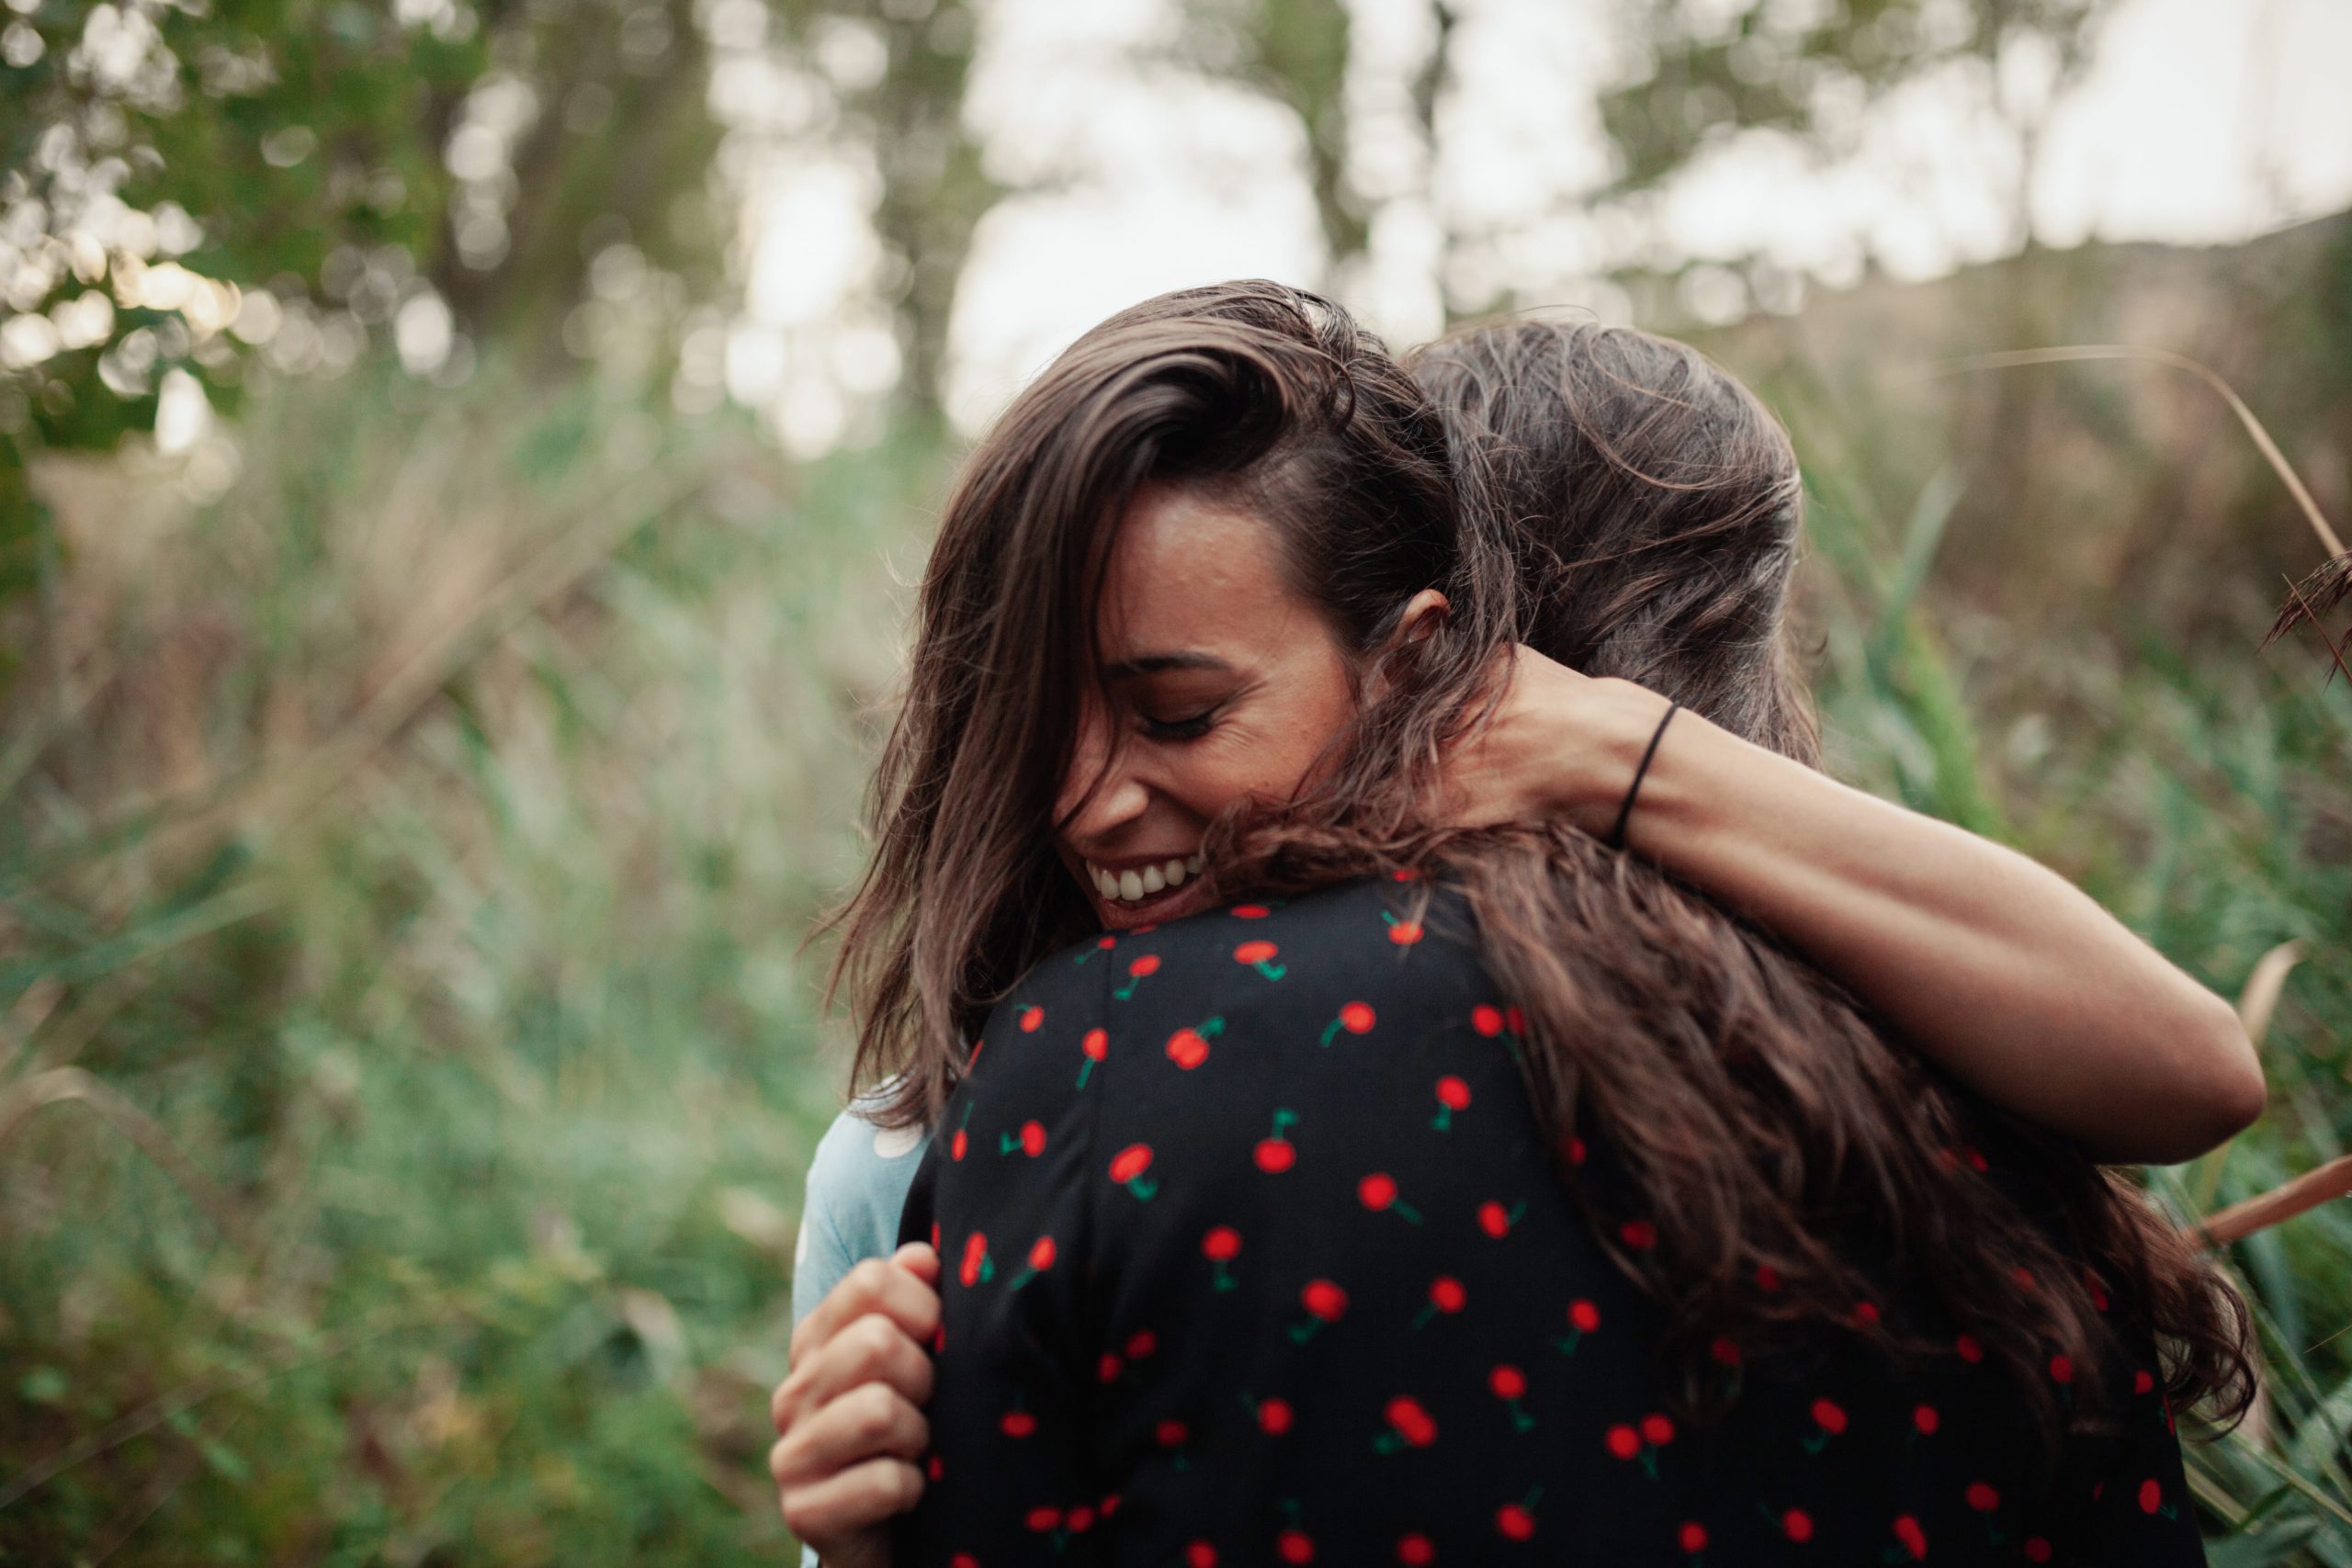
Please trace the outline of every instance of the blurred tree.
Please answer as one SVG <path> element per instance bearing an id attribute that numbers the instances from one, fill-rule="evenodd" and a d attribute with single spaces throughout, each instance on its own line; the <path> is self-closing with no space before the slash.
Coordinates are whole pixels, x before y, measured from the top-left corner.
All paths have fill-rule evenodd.
<path id="1" fill-rule="evenodd" d="M 2018 141 L 2018 214 L 2021 246 L 2031 240 L 2024 203 L 2043 125 L 2053 103 L 2086 63 L 2092 29 L 2116 0 L 1843 0 L 1823 5 L 1785 5 L 1747 0 L 1701 6 L 1683 0 L 1623 0 L 1618 17 L 1634 50 L 1634 73 L 1601 96 L 1602 120 L 1620 154 L 1620 191 L 1654 187 L 1735 130 L 1765 129 L 1792 134 L 1828 159 L 1853 153 L 1867 128 L 1865 111 L 1878 96 L 1932 73 L 1960 71 L 1973 76 Z"/>
<path id="2" fill-rule="evenodd" d="M 1180 47 L 1188 62 L 1280 102 L 1298 115 L 1306 135 L 1312 189 L 1332 269 L 1339 274 L 1364 252 L 1369 238 L 1367 204 L 1348 178 L 1349 122 L 1346 100 L 1351 23 L 1345 0 L 1182 0 Z"/>

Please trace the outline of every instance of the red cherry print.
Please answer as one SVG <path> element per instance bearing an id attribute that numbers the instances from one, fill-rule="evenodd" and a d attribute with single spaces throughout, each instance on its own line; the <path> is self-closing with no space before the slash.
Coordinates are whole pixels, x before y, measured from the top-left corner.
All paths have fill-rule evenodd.
<path id="1" fill-rule="evenodd" d="M 2062 1385 L 2071 1384 L 2074 1377 L 2074 1366 L 2069 1357 L 2061 1354 L 2052 1356 L 2048 1365 L 2049 1374 L 2052 1381 Z"/>
<path id="2" fill-rule="evenodd" d="M 1932 1404 L 1922 1404 L 1917 1406 L 1913 1413 L 1913 1423 L 1917 1431 L 1923 1435 L 1932 1435 L 1939 1429 L 1940 1420 L 1939 1412 Z"/>
<path id="3" fill-rule="evenodd" d="M 1737 1344 L 1727 1336 L 1719 1336 L 1711 1343 L 1710 1353 L 1713 1359 L 1725 1366 L 1737 1367 L 1742 1361 L 1742 1353 Z"/>
<path id="4" fill-rule="evenodd" d="M 1907 1514 L 1897 1517 L 1894 1522 L 1893 1530 L 1898 1540 L 1914 1560 L 1924 1559 L 1927 1554 L 1927 1544 L 1924 1532 L 1917 1518 Z"/>
<path id="5" fill-rule="evenodd" d="M 1471 1021 L 1475 1031 L 1482 1036 L 1492 1038 L 1502 1032 L 1505 1021 L 1501 1010 L 1491 1005 L 1482 1004 L 1472 1009 Z"/>
<path id="6" fill-rule="evenodd" d="M 944 1352 L 945 1342 L 944 1322 L 935 1327 L 930 1342 L 930 1348 L 933 1354 L 936 1356 Z"/>
<path id="7" fill-rule="evenodd" d="M 2162 1504 L 2163 1495 L 2160 1483 L 2153 1478 L 2143 1480 L 2138 1490 L 2137 1498 L 2140 1508 L 2144 1513 L 2153 1514 L 2157 1512 Z"/>
<path id="8" fill-rule="evenodd" d="M 1269 1174 L 1278 1174 L 1290 1168 L 1297 1157 L 1295 1147 L 1287 1141 L 1286 1131 L 1298 1121 L 1295 1113 L 1285 1109 L 1278 1109 L 1273 1112 L 1272 1132 L 1269 1137 L 1259 1142 L 1253 1151 L 1253 1160 L 1260 1169 Z"/>
<path id="9" fill-rule="evenodd" d="M 1704 1550 L 1709 1539 L 1707 1531 L 1700 1523 L 1694 1521 L 1682 1524 L 1678 1533 L 1678 1542 L 1681 1551 L 1687 1553 L 1694 1554 Z"/>
<path id="10" fill-rule="evenodd" d="M 1209 1054 L 1209 1044 L 1197 1031 L 1184 1027 L 1171 1035 L 1165 1048 L 1166 1056 L 1182 1069 L 1190 1070 L 1196 1068 L 1205 1061 Z"/>
<path id="11" fill-rule="evenodd" d="M 1802 1509 L 1792 1508 L 1783 1513 L 1781 1523 L 1784 1534 L 1791 1541 L 1802 1544 L 1809 1540 L 1814 1533 L 1814 1524 L 1809 1515 Z"/>
<path id="12" fill-rule="evenodd" d="M 1675 1429 L 1670 1420 L 1662 1414 L 1654 1413 L 1644 1417 L 1640 1424 L 1641 1434 L 1645 1442 L 1661 1447 L 1670 1443 L 1675 1437 Z"/>
<path id="13" fill-rule="evenodd" d="M 967 1146 L 967 1134 L 964 1129 L 959 1128 L 954 1134 L 950 1144 L 951 1160 L 961 1161 L 965 1156 Z"/>
<path id="14" fill-rule="evenodd" d="M 1321 1325 L 1337 1321 L 1345 1312 L 1348 1301 L 1345 1291 L 1330 1280 L 1318 1279 L 1308 1283 L 1301 1292 L 1302 1303 L 1310 1318 L 1307 1324 L 1291 1326 L 1290 1335 L 1295 1343 L 1304 1343 Z"/>
<path id="15" fill-rule="evenodd" d="M 1009 1438 L 1021 1438 L 1033 1435 L 1036 1428 L 1037 1424 L 1034 1416 L 1024 1411 L 1015 1410 L 1006 1414 L 1000 1422 L 1001 1430 Z"/>
<path id="16" fill-rule="evenodd" d="M 1271 1398 L 1261 1403 L 1257 1409 L 1257 1420 L 1261 1429 L 1270 1436 L 1279 1436 L 1288 1431 L 1293 1424 L 1294 1415 L 1293 1409 L 1287 1402 L 1279 1398 Z"/>
<path id="17" fill-rule="evenodd" d="M 1477 1213 L 1477 1222 L 1481 1229 L 1491 1237 L 1500 1239 L 1508 1235 L 1524 1205 L 1507 1211 L 1499 1201 L 1489 1201 L 1481 1204 Z"/>
<path id="18" fill-rule="evenodd" d="M 1023 1032 L 1035 1032 L 1042 1024 L 1045 1016 L 1043 1008 L 1033 1004 L 1023 1010 L 1018 1019 L 1018 1025 Z"/>
<path id="19" fill-rule="evenodd" d="M 1107 1032 L 1102 1028 L 1097 1027 L 1088 1031 L 1082 1038 L 1081 1044 L 1082 1051 L 1091 1060 L 1098 1061 L 1103 1060 L 1107 1053 Z"/>
<path id="20" fill-rule="evenodd" d="M 1392 879 L 1397 882 L 1408 882 L 1418 879 L 1419 872 L 1413 868 L 1406 867 L 1397 869 L 1392 872 Z"/>
<path id="21" fill-rule="evenodd" d="M 1970 1483 L 1965 1491 L 1964 1498 L 1969 1507 L 1979 1512 L 1990 1512 L 1998 1508 L 1999 1499 L 1997 1492 L 1989 1484 L 1980 1482 Z"/>
<path id="22" fill-rule="evenodd" d="M 1579 1167 L 1584 1164 L 1587 1157 L 1587 1149 L 1584 1141 L 1579 1137 L 1571 1135 L 1566 1142 L 1566 1154 L 1568 1163 L 1573 1167 Z"/>
<path id="23" fill-rule="evenodd" d="M 1294 1529 L 1283 1531 L 1277 1539 L 1277 1551 L 1283 1562 L 1294 1564 L 1304 1564 L 1313 1561 L 1314 1548 L 1311 1538 L 1303 1531 Z"/>
<path id="24" fill-rule="evenodd" d="M 2134 1394 L 2145 1394 L 2154 1388 L 2154 1381 L 2150 1373 L 2144 1370 L 2134 1371 L 2133 1390 Z"/>
<path id="25" fill-rule="evenodd" d="M 1435 1562 L 1435 1548 L 1427 1537 L 1415 1533 L 1399 1538 L 1396 1551 L 1397 1561 L 1410 1568 L 1423 1568 Z"/>
<path id="26" fill-rule="evenodd" d="M 1963 1360 L 1973 1364 L 1979 1363 L 1983 1360 L 1984 1352 L 1977 1340 L 1971 1335 L 1962 1332 L 1955 1341 L 1955 1349 Z"/>
<path id="27" fill-rule="evenodd" d="M 1634 1219 L 1625 1222 L 1620 1228 L 1621 1238 L 1627 1247 L 1639 1250 L 1645 1250 L 1654 1247 L 1658 1240 L 1655 1225 L 1647 1220 Z"/>
<path id="28" fill-rule="evenodd" d="M 1882 1319 L 1880 1310 L 1874 1303 L 1865 1301 L 1857 1303 L 1853 1310 L 1852 1322 L 1857 1328 L 1867 1330 L 1877 1326 Z"/>
<path id="29" fill-rule="evenodd" d="M 1366 1208 L 1374 1211 L 1385 1210 L 1396 1201 L 1396 1186 L 1393 1179 L 1383 1173 L 1373 1173 L 1363 1178 L 1358 1184 L 1358 1197 Z"/>
<path id="30" fill-rule="evenodd" d="M 1768 1292 L 1776 1292 L 1781 1288 L 1782 1280 L 1779 1271 L 1770 1263 L 1758 1264 L 1755 1276 L 1756 1281 L 1759 1289 Z"/>
<path id="31" fill-rule="evenodd" d="M 1489 1387 L 1499 1399 L 1516 1400 L 1524 1396 L 1526 1390 L 1525 1377 L 1517 1368 L 1507 1365 L 1498 1365 L 1489 1374 Z"/>
<path id="32" fill-rule="evenodd" d="M 2035 1277 L 2028 1268 L 2019 1264 L 2012 1269 L 2013 1277 L 2021 1287 L 2030 1291 L 2036 1288 Z"/>
<path id="33" fill-rule="evenodd" d="M 940 1251 L 941 1235 L 941 1228 L 939 1223 L 934 1219 L 932 1227 L 930 1236 L 930 1244 L 934 1253 Z"/>
<path id="34" fill-rule="evenodd" d="M 1212 1228 L 1204 1236 L 1203 1249 L 1204 1256 L 1215 1261 L 1227 1261 L 1237 1256 L 1241 1246 L 1239 1234 L 1233 1227 L 1221 1225 Z"/>
<path id="35" fill-rule="evenodd" d="M 1349 1032 L 1361 1035 L 1367 1032 L 1375 1025 L 1375 1011 L 1367 1004 L 1358 1000 L 1343 1005 L 1339 1016 L 1341 1024 Z"/>
<path id="36" fill-rule="evenodd" d="M 1518 1006 L 1514 1005 L 1506 1009 L 1505 1021 L 1509 1032 L 1514 1035 L 1522 1035 L 1526 1032 L 1524 1014 Z"/>
<path id="37" fill-rule="evenodd" d="M 1120 1151 L 1109 1164 L 1109 1176 L 1114 1182 L 1125 1186 L 1139 1199 L 1148 1201 L 1157 1190 L 1157 1185 L 1143 1179 L 1152 1162 L 1153 1152 L 1148 1144 L 1136 1143 Z"/>
<path id="38" fill-rule="evenodd" d="M 1439 1276 L 1431 1282 L 1427 1304 L 1416 1314 L 1412 1326 L 1418 1330 L 1440 1314 L 1453 1314 L 1462 1311 L 1466 1301 L 1466 1292 L 1459 1280 L 1450 1276 Z"/>
<path id="39" fill-rule="evenodd" d="M 1126 1358 L 1131 1360 L 1140 1360 L 1149 1357 L 1155 1353 L 1157 1347 L 1156 1334 L 1148 1330 L 1142 1330 L 1130 1337 L 1125 1348 Z"/>
<path id="40" fill-rule="evenodd" d="M 1841 1407 L 1826 1397 L 1814 1402 L 1811 1412 L 1815 1423 L 1823 1429 L 1832 1435 L 1843 1434 L 1847 1426 L 1847 1416 Z"/>
<path id="41" fill-rule="evenodd" d="M 1396 1439 L 1415 1447 L 1428 1447 L 1436 1436 L 1435 1424 L 1422 1406 L 1409 1396 L 1398 1396 L 1388 1403 L 1385 1414 Z M 1398 1443 L 1384 1436 L 1382 1451 L 1393 1451 Z"/>
<path id="42" fill-rule="evenodd" d="M 2050 1562 L 2053 1553 L 2050 1541 L 2039 1537 L 2027 1538 L 2023 1545 L 2023 1553 L 2030 1562 L 2041 1563 Z"/>
<path id="43" fill-rule="evenodd" d="M 1021 1130 L 1021 1145 L 1025 1153 L 1033 1157 L 1043 1153 L 1046 1141 L 1046 1129 L 1037 1121 L 1032 1120 L 1025 1122 Z"/>
<path id="44" fill-rule="evenodd" d="M 978 1568 L 978 1560 L 967 1553 L 958 1552 L 950 1557 L 949 1568 Z"/>
<path id="45" fill-rule="evenodd" d="M 1213 1545 L 1204 1540 L 1195 1540 L 1188 1545 L 1185 1551 L 1186 1568 L 1216 1568 L 1219 1558 Z"/>
<path id="46" fill-rule="evenodd" d="M 1284 968 L 1272 963 L 1278 953 L 1277 945 L 1271 942 L 1260 940 L 1242 943 L 1234 950 L 1233 957 L 1237 963 L 1255 968 L 1269 980 L 1280 980 L 1286 972 Z"/>
<path id="47" fill-rule="evenodd" d="M 1438 1081 L 1436 1091 L 1440 1102 L 1449 1109 L 1457 1111 L 1466 1109 L 1471 1102 L 1471 1093 L 1465 1082 L 1458 1077 L 1445 1076 Z"/>
<path id="48" fill-rule="evenodd" d="M 1098 1360 L 1098 1380 L 1105 1383 L 1114 1382 L 1124 1369 L 1124 1362 L 1116 1353 L 1104 1351 Z"/>
<path id="49" fill-rule="evenodd" d="M 2109 1309 L 2110 1302 L 2102 1281 L 2094 1270 L 2086 1266 L 2082 1272 L 2086 1289 L 2096 1310 L 2104 1313 Z"/>
<path id="50" fill-rule="evenodd" d="M 1605 1436 L 1605 1442 L 1611 1453 L 1620 1460 L 1629 1461 L 1639 1455 L 1643 1445 L 1638 1433 L 1629 1425 L 1619 1424 L 1609 1428 Z"/>
<path id="51" fill-rule="evenodd" d="M 1026 1526 L 1035 1532 L 1043 1533 L 1049 1532 L 1059 1527 L 1062 1517 L 1060 1510 L 1050 1506 L 1040 1506 L 1030 1509 L 1025 1517 Z"/>
<path id="52" fill-rule="evenodd" d="M 1569 1320 L 1575 1328 L 1581 1333 L 1594 1332 L 1600 1325 L 1600 1315 L 1596 1304 L 1588 1299 L 1578 1299 L 1572 1302 L 1567 1309 Z"/>
<path id="53" fill-rule="evenodd" d="M 1233 907 L 1229 912 L 1236 918 L 1255 919 L 1264 918 L 1270 913 L 1266 907 L 1254 904 L 1245 904 Z"/>
<path id="54" fill-rule="evenodd" d="M 1039 1237 L 1028 1254 L 1028 1265 L 1031 1269 L 1041 1272 L 1050 1268 L 1057 1255 L 1056 1244 L 1051 1236 Z"/>
<path id="55" fill-rule="evenodd" d="M 1066 1527 L 1071 1534 L 1082 1534 L 1090 1528 L 1096 1517 L 1093 1509 L 1082 1505 L 1071 1507 L 1067 1517 Z"/>
<path id="56" fill-rule="evenodd" d="M 984 1233 L 973 1232 L 967 1237 L 958 1276 L 960 1283 L 968 1288 L 988 1278 L 990 1271 L 987 1253 L 987 1241 Z"/>
<path id="57" fill-rule="evenodd" d="M 1417 943 L 1421 940 L 1424 933 L 1421 926 L 1416 922 L 1405 921 L 1392 924 L 1388 931 L 1389 940 L 1395 944 L 1408 946 Z"/>
<path id="58" fill-rule="evenodd" d="M 1188 1429 L 1183 1422 L 1168 1418 L 1158 1423 L 1155 1428 L 1155 1439 L 1162 1448 L 1180 1448 L 1187 1440 Z"/>
<path id="59" fill-rule="evenodd" d="M 1161 965 L 1161 961 L 1158 954 L 1140 954 L 1131 961 L 1127 967 L 1128 980 L 1112 994 L 1118 1000 L 1131 999 L 1144 979 L 1158 972 Z"/>
<path id="60" fill-rule="evenodd" d="M 1530 1539 L 1535 1531 L 1535 1522 L 1531 1513 L 1520 1504 L 1509 1504 L 1498 1509 L 1496 1517 L 1498 1529 L 1505 1538 L 1515 1540 L 1524 1540 Z"/>

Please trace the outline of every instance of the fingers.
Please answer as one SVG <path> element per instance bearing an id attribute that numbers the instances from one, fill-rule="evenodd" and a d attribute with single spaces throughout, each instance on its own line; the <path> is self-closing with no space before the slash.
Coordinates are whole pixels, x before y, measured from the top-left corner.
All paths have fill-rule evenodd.
<path id="1" fill-rule="evenodd" d="M 880 1314 L 892 1319 L 915 1341 L 927 1344 L 939 1325 L 939 1298 L 932 1284 L 937 1279 L 937 1258 L 928 1247 L 912 1243 L 899 1255 L 928 1254 L 929 1280 L 894 1261 L 870 1258 L 857 1264 L 794 1329 L 789 1358 L 794 1368 L 849 1323 L 868 1314 Z"/>
<path id="2" fill-rule="evenodd" d="M 876 1383 L 891 1389 L 918 1409 L 929 1402 L 934 1371 L 930 1356 L 891 1317 L 871 1313 L 853 1322 L 825 1344 L 803 1357 L 800 1365 L 776 1388 L 771 1401 L 771 1419 L 780 1435 L 787 1434 L 794 1423 L 863 1384 Z"/>
<path id="3" fill-rule="evenodd" d="M 900 1247 L 890 1259 L 892 1263 L 913 1273 L 925 1284 L 936 1289 L 940 1275 L 940 1260 L 937 1253 L 928 1243 L 913 1242 Z"/>
<path id="4" fill-rule="evenodd" d="M 921 1493 L 920 1475 L 913 1466 L 929 1443 L 928 1424 L 920 1410 L 889 1385 L 868 1382 L 805 1413 L 770 1450 L 770 1469 L 780 1491 L 786 1520 L 805 1540 L 874 1524 L 910 1506 Z"/>
<path id="5" fill-rule="evenodd" d="M 785 1491 L 781 1505 L 782 1518 L 795 1536 L 820 1554 L 826 1563 L 872 1561 L 888 1562 L 887 1555 L 860 1551 L 857 1536 L 911 1508 L 922 1495 L 923 1482 L 914 1464 L 900 1460 L 885 1458 L 869 1461 L 821 1481 Z"/>

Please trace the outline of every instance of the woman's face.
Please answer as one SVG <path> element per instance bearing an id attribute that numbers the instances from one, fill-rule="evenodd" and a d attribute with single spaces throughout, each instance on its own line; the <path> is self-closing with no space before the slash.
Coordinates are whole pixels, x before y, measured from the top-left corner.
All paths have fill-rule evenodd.
<path id="1" fill-rule="evenodd" d="M 1057 805 L 1057 852 L 1086 891 L 1105 928 L 1118 930 L 1174 919 L 1206 904 L 1198 845 L 1212 818 L 1246 796 L 1274 804 L 1290 798 L 1356 710 L 1349 654 L 1317 605 L 1292 589 L 1273 528 L 1260 518 L 1177 488 L 1152 484 L 1137 493 L 1122 520 L 1097 613 L 1108 703 L 1091 694 L 1082 710 L 1073 760 Z"/>

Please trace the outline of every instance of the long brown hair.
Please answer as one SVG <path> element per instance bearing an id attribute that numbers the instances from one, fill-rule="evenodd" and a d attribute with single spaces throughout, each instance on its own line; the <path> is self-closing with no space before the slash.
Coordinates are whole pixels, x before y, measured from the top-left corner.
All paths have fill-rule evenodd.
<path id="1" fill-rule="evenodd" d="M 1422 826 L 1442 746 L 1483 715 L 1496 649 L 1517 637 L 1590 673 L 1631 676 L 1747 737 L 1813 763 L 1816 733 L 1785 652 L 1785 598 L 1799 523 L 1797 471 L 1784 434 L 1747 392 L 1686 348 L 1643 335 L 1514 321 L 1454 337 L 1416 356 L 1417 385 L 1335 307 L 1273 284 L 1242 284 L 1161 298 L 1091 332 L 1022 396 L 972 456 L 948 505 L 925 584 L 909 698 L 876 775 L 876 856 L 848 909 L 841 969 L 859 1001 L 859 1081 L 899 1074 L 883 1119 L 902 1125 L 933 1118 L 989 1007 L 1037 959 L 1091 931 L 1085 906 L 1051 850 L 1052 807 L 1093 657 L 1092 609 L 1117 518 L 1138 484 L 1163 478 L 1237 495 L 1281 533 L 1295 581 L 1367 661 L 1413 592 L 1438 585 L 1453 605 L 1450 624 L 1386 655 L 1379 692 L 1336 743 L 1328 785 L 1285 808 L 1218 822 L 1203 847 L 1222 893 L 1292 891 L 1378 870 L 1438 869 L 1469 894 L 1489 967 L 1527 1015 L 1530 1100 L 1555 1136 L 1603 1128 L 1631 1189 L 1607 1191 L 1562 1168 L 1604 1237 L 1635 1212 L 1655 1221 L 1658 1245 L 1625 1261 L 1665 1305 L 1693 1408 L 1708 1404 L 1714 1339 L 1855 1313 L 1911 1290 L 1930 1293 L 2008 1374 L 2055 1452 L 2054 1355 L 2080 1368 L 2070 1414 L 2091 1416 L 2113 1350 L 2098 1302 L 2109 1292 L 2165 1340 L 2169 1393 L 2234 1416 L 2251 1396 L 2243 1307 L 2133 1192 L 2055 1140 L 2018 1128 L 2006 1140 L 2049 1201 L 2032 1215 L 1972 1168 L 1982 1119 L 1917 1054 L 1896 1048 L 1835 984 L 1771 938 L 1650 866 L 1562 825 L 1455 834 Z M 1895 1316 L 1882 1332 L 1920 1350 Z"/>
<path id="2" fill-rule="evenodd" d="M 1091 910 L 1052 850 L 1053 806 L 1071 754 L 1082 684 L 1096 668 L 1094 611 L 1117 522 L 1138 487 L 1158 479 L 1195 487 L 1278 522 L 1292 584 L 1318 606 L 1350 654 L 1360 691 L 1384 694 L 1363 705 L 1315 798 L 1329 813 L 1346 800 L 1395 812 L 1380 823 L 1391 834 L 1433 775 L 1442 746 L 1469 717 L 1483 650 L 1508 637 L 1511 562 L 1497 548 L 1463 547 L 1444 427 L 1424 395 L 1379 343 L 1328 300 L 1271 282 L 1249 281 L 1166 294 L 1116 315 L 1083 335 L 1022 392 L 968 457 L 949 497 L 922 584 L 907 698 L 883 750 L 869 804 L 877 841 L 865 877 L 840 916 L 844 938 L 833 978 L 855 1001 L 856 1083 L 893 1082 L 876 1116 L 889 1125 L 926 1123 L 936 1115 L 989 1010 L 1038 958 L 1093 931 Z M 1412 594 L 1435 585 L 1461 606 L 1453 634 L 1379 657 Z"/>

